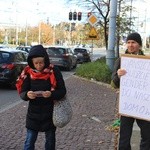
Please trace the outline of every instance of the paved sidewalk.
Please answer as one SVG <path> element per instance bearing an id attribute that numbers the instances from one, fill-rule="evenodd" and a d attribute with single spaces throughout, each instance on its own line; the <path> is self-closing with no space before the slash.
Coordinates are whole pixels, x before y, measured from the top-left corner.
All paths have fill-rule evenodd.
<path id="1" fill-rule="evenodd" d="M 68 125 L 63 128 L 58 128 L 56 134 L 56 139 L 57 137 L 56 144 L 57 150 L 114 150 L 114 132 L 107 130 L 107 127 L 111 125 L 115 118 L 116 104 L 116 93 L 107 85 L 93 82 L 76 77 L 72 76 L 65 81 L 68 92 L 68 96 L 70 100 L 73 110 L 73 116 L 71 121 Z M 0 150 L 22 150 L 26 132 L 25 123 L 25 119 L 27 108 L 27 102 L 21 102 L 15 106 L 4 111 L 0 113 Z M 37 138 L 36 146 L 35 150 L 44 150 L 44 133 L 39 133 L 38 140 Z"/>

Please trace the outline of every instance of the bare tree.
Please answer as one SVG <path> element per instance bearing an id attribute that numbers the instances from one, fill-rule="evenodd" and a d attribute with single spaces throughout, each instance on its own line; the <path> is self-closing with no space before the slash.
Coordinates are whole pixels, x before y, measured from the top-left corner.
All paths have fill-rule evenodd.
<path id="1" fill-rule="evenodd" d="M 104 32 L 105 44 L 107 50 L 108 42 L 108 32 L 109 20 L 110 4 L 110 0 L 76 0 L 65 0 L 70 4 L 75 4 L 84 8 L 82 9 L 96 14 L 99 19 L 98 26 L 103 29 Z M 133 26 L 133 21 L 132 21 L 134 18 L 131 19 L 131 15 L 130 14 L 130 18 L 127 17 L 127 12 L 131 14 L 132 9 L 133 11 L 133 7 L 129 4 L 125 5 L 126 1 L 129 1 L 127 0 L 118 0 L 118 11 L 119 15 L 117 15 L 117 28 L 118 39 L 117 43 L 119 43 L 120 40 L 119 35 L 126 33 L 128 30 L 128 32 L 131 31 L 131 28 L 129 27 Z M 122 6 L 120 5 L 123 4 Z"/>
<path id="2" fill-rule="evenodd" d="M 109 15 L 110 9 L 109 4 L 110 6 L 110 0 L 81 0 L 83 1 L 77 0 L 71 0 L 67 1 L 69 3 L 73 3 L 83 7 L 83 9 L 84 9 L 95 14 L 97 14 L 95 15 L 99 18 L 99 22 L 97 24 L 101 27 L 99 28 L 103 28 L 105 40 L 105 45 L 107 49 L 108 41 L 108 29 Z"/>

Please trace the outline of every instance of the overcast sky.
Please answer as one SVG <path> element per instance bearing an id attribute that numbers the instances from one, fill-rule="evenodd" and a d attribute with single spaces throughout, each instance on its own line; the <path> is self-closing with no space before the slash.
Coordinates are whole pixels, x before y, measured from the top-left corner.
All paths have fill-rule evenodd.
<path id="1" fill-rule="evenodd" d="M 68 14 L 71 9 L 70 7 L 66 5 L 66 0 L 0 0 L 0 17 L 1 15 L 0 23 L 15 23 L 17 22 L 19 24 L 26 24 L 26 20 L 28 24 L 32 25 L 36 24 L 41 20 L 45 22 L 49 19 L 49 22 L 53 24 L 58 23 L 62 21 L 68 21 Z M 74 9 L 81 11 L 77 6 L 70 6 Z"/>
<path id="2" fill-rule="evenodd" d="M 142 0 L 144 1 L 138 0 L 137 1 L 135 0 L 136 1 L 133 0 L 132 4 L 134 8 L 135 6 L 136 10 L 135 12 L 134 10 L 134 14 L 131 14 L 135 17 L 137 17 L 136 19 L 138 32 L 139 32 L 144 36 L 146 35 L 144 34 L 149 35 L 150 35 L 150 27 L 149 29 L 150 23 L 150 10 L 149 12 L 150 5 L 150 1 L 148 0 Z"/>
<path id="3" fill-rule="evenodd" d="M 81 9 L 76 6 L 66 4 L 66 0 L 0 0 L 0 16 L 1 16 L 0 20 L 0 24 L 5 23 L 11 24 L 15 24 L 26 25 L 26 21 L 28 25 L 37 25 L 41 21 L 47 22 L 48 19 L 50 24 L 54 24 L 59 23 L 63 21 L 69 21 L 68 18 L 68 14 L 70 10 L 74 11 L 74 10 L 83 12 L 82 11 Z M 150 22 L 150 10 L 149 12 L 150 4 L 150 0 L 132 0 L 132 5 L 138 9 L 137 14 L 139 18 L 139 23 L 143 22 L 143 27 L 139 27 L 139 31 L 141 32 L 145 32 L 145 29 L 148 34 L 150 34 L 150 28 L 149 30 Z M 144 26 L 144 23 L 146 23 L 146 26 Z"/>

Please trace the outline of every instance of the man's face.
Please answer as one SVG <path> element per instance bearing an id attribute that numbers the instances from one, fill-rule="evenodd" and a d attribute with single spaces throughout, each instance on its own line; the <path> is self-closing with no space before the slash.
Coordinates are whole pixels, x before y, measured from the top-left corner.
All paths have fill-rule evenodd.
<path id="1" fill-rule="evenodd" d="M 126 44 L 127 48 L 129 53 L 138 54 L 141 46 L 139 45 L 140 44 L 133 40 L 128 40 Z"/>

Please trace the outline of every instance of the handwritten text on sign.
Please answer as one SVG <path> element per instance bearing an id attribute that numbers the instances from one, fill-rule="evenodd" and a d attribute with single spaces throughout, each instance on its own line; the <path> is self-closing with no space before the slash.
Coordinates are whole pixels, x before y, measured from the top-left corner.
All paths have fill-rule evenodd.
<path id="1" fill-rule="evenodd" d="M 121 57 L 121 68 L 126 70 L 127 74 L 121 77 L 120 86 L 120 94 L 119 109 L 119 113 L 123 115 L 131 116 L 136 118 L 140 118 L 146 120 L 150 120 L 150 57 L 148 60 L 148 57 L 139 57 L 131 56 L 129 57 L 124 55 L 124 56 Z"/>

